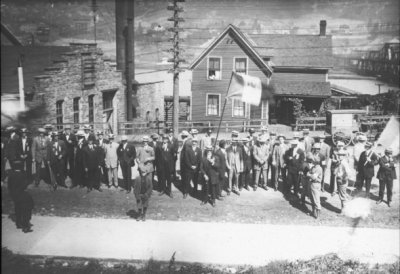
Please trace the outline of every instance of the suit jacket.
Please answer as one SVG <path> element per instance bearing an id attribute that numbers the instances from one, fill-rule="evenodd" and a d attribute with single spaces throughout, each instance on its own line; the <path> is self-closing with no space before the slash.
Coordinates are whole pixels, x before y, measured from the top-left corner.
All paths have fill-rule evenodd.
<path id="1" fill-rule="evenodd" d="M 388 156 L 384 156 L 380 158 L 378 162 L 380 167 L 377 174 L 377 178 L 380 180 L 390 181 L 396 179 L 397 179 L 396 170 L 394 164 L 393 159 L 390 160 L 386 157 Z"/>
<path id="2" fill-rule="evenodd" d="M 234 146 L 231 146 L 226 149 L 227 154 L 227 160 L 229 165 L 231 169 L 235 167 L 236 171 L 241 172 L 243 171 L 243 148 L 239 146 L 236 146 L 236 152 L 234 152 L 233 147 Z"/>
<path id="3" fill-rule="evenodd" d="M 254 146 L 253 151 L 253 160 L 254 168 L 255 170 L 259 170 L 262 168 L 266 168 L 268 167 L 268 163 L 269 149 L 269 145 L 260 146 L 262 145 L 258 146 Z M 260 163 L 265 162 L 262 164 Z"/>
<path id="4" fill-rule="evenodd" d="M 42 137 L 38 136 L 33 139 L 32 148 L 32 156 L 35 161 L 39 163 L 40 163 L 43 161 L 45 161 L 46 162 L 48 158 L 48 147 L 51 143 L 47 137 L 40 138 Z"/>
<path id="5" fill-rule="evenodd" d="M 117 151 L 118 160 L 122 163 L 126 163 L 130 166 L 135 166 L 136 150 L 134 146 L 129 144 L 129 143 L 126 144 L 126 148 L 124 150 L 123 144 L 121 143 L 118 148 Z"/>
<path id="6" fill-rule="evenodd" d="M 61 160 L 65 159 L 67 152 L 66 146 L 64 142 L 61 140 L 59 140 L 57 141 L 58 145 L 56 148 L 55 142 L 51 142 L 48 146 L 47 153 L 48 151 L 47 160 L 52 164 L 58 161 L 59 160 L 59 156 L 61 156 Z"/>
<path id="7" fill-rule="evenodd" d="M 21 152 L 19 144 L 20 140 L 20 137 L 16 134 L 14 134 L 13 137 L 9 138 L 8 141 L 6 148 L 6 156 L 9 161 L 13 161 L 19 159 L 20 159 Z"/>
<path id="8" fill-rule="evenodd" d="M 330 155 L 331 147 L 327 144 L 325 142 L 321 143 L 320 155 L 321 153 L 325 158 L 326 162 L 329 159 Z"/>
<path id="9" fill-rule="evenodd" d="M 76 136 L 72 133 L 68 134 L 68 136 L 64 133 L 60 136 L 60 140 L 63 140 L 66 146 L 67 150 L 67 154 L 69 157 L 73 157 L 74 155 L 74 148 L 75 148 L 77 144 L 77 140 Z M 68 137 L 68 141 L 67 139 Z"/>
<path id="10" fill-rule="evenodd" d="M 173 137 L 171 138 L 170 136 L 169 142 L 171 145 L 171 146 L 173 153 L 175 162 L 177 159 L 178 152 L 179 148 L 179 142 L 177 138 Z"/>
<path id="11" fill-rule="evenodd" d="M 19 150 L 21 154 L 20 155 L 21 157 L 19 158 L 23 159 L 22 156 L 26 156 L 25 160 L 27 161 L 31 161 L 32 159 L 32 139 L 27 137 L 25 143 L 25 147 L 24 149 L 23 143 L 23 139 L 21 138 L 19 138 L 18 147 L 19 145 L 18 152 Z"/>
<path id="12" fill-rule="evenodd" d="M 273 151 L 272 159 L 272 163 L 276 165 L 277 166 L 285 167 L 285 163 L 284 156 L 288 148 L 286 144 L 278 144 L 280 145 L 276 145 Z"/>
<path id="13" fill-rule="evenodd" d="M 251 148 L 247 146 L 243 146 L 242 149 L 243 167 L 244 170 L 248 170 L 252 169 L 252 155 Z"/>
<path id="14" fill-rule="evenodd" d="M 155 154 L 154 149 L 150 146 L 146 147 L 148 148 L 142 147 L 138 148 L 137 157 L 138 163 L 139 163 L 138 167 L 140 172 L 143 173 L 150 173 L 154 171 L 154 169 L 153 162 L 155 158 Z"/>
<path id="15" fill-rule="evenodd" d="M 200 169 L 202 176 L 207 175 L 209 181 L 212 185 L 216 185 L 218 182 L 219 178 L 219 174 L 220 164 L 219 157 L 215 157 L 214 155 L 214 164 L 210 163 L 210 161 L 205 157 L 202 158 Z"/>
<path id="16" fill-rule="evenodd" d="M 358 172 L 364 176 L 366 178 L 372 178 L 374 175 L 374 167 L 377 163 L 378 165 L 378 157 L 371 149 L 368 154 L 368 156 L 366 152 L 368 151 L 363 151 L 360 156 L 358 163 Z M 372 160 L 370 161 L 366 162 L 368 157 Z"/>
<path id="17" fill-rule="evenodd" d="M 159 170 L 163 169 L 168 173 L 172 173 L 174 170 L 174 164 L 175 166 L 174 157 L 174 153 L 175 153 L 173 145 L 169 142 L 167 142 L 165 148 L 162 144 L 156 147 L 155 156 L 157 160 L 156 162 L 157 164 L 156 168 Z"/>
<path id="18" fill-rule="evenodd" d="M 225 172 L 227 172 L 227 160 L 225 155 L 222 151 L 221 149 L 218 149 L 215 154 L 215 157 L 218 157 L 219 165 L 219 169 L 218 174 L 219 172 L 219 177 L 220 179 L 225 178 Z"/>
<path id="19" fill-rule="evenodd" d="M 99 148 L 97 145 L 93 145 L 93 147 L 91 150 L 88 145 L 83 148 L 83 162 L 84 168 L 86 168 L 89 170 L 94 170 L 98 169 L 101 162 L 100 157 L 101 153 L 99 152 Z"/>
<path id="20" fill-rule="evenodd" d="M 297 150 L 295 153 L 295 155 L 293 155 L 294 151 L 294 148 L 290 147 L 285 153 L 285 157 L 284 155 L 286 165 L 287 165 L 288 172 L 295 173 L 297 173 L 302 170 L 303 164 L 305 159 L 305 155 L 304 151 L 300 148 L 297 148 Z"/>
<path id="21" fill-rule="evenodd" d="M 202 159 L 202 149 L 201 151 L 200 147 L 196 147 L 195 151 L 194 149 L 195 157 L 196 168 L 195 170 L 196 172 L 200 171 L 200 167 Z"/>
<path id="22" fill-rule="evenodd" d="M 105 145 L 104 147 L 105 155 L 105 164 L 107 168 L 114 168 L 118 167 L 118 160 L 117 149 L 119 148 L 119 144 L 115 142 L 110 142 L 110 143 Z"/>
<path id="23" fill-rule="evenodd" d="M 196 170 L 191 167 L 193 166 L 197 166 L 197 161 L 195 152 L 193 150 L 191 143 L 188 142 L 187 141 L 182 150 L 182 154 L 181 163 L 182 163 L 181 167 L 182 167 L 187 171 L 193 172 Z"/>
<path id="24" fill-rule="evenodd" d="M 83 160 L 84 148 L 86 147 L 84 143 L 84 141 L 83 140 L 81 144 L 77 143 L 77 145 L 74 160 L 75 158 L 75 165 L 76 169 L 78 169 L 82 170 L 84 167 Z"/>

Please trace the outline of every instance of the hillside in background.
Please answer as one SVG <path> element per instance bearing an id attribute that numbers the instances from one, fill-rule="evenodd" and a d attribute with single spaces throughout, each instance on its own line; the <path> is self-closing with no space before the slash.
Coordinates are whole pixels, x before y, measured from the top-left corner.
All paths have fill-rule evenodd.
<path id="1" fill-rule="evenodd" d="M 185 10 L 182 15 L 186 20 L 182 25 L 184 32 L 181 36 L 185 38 L 182 46 L 185 50 L 184 56 L 189 62 L 215 37 L 230 23 L 239 27 L 245 32 L 260 35 L 266 33 L 319 34 L 319 20 L 327 20 L 327 33 L 333 36 L 333 54 L 349 54 L 354 49 L 375 49 L 381 47 L 383 43 L 397 37 L 399 33 L 399 0 L 348 0 L 305 0 L 301 1 L 289 0 L 218 0 L 187 0 L 183 5 Z M 93 42 L 94 38 L 93 16 L 90 0 L 73 0 L 1 0 L 1 21 L 9 27 L 25 44 L 66 45 L 70 42 L 86 41 Z M 155 64 L 164 62 L 170 55 L 164 51 L 171 46 L 167 39 L 171 36 L 166 29 L 171 25 L 167 20 L 172 14 L 166 10 L 168 0 L 135 0 L 135 45 L 136 63 L 139 68 L 154 68 Z M 97 41 L 107 55 L 115 57 L 115 5 L 113 0 L 97 0 L 98 10 L 96 19 Z"/>

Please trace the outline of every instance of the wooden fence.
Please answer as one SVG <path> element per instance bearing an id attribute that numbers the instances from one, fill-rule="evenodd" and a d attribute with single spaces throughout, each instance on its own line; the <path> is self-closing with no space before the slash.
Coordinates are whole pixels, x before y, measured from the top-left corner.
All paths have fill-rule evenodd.
<path id="1" fill-rule="evenodd" d="M 118 130 L 118 134 L 124 134 L 128 135 L 135 134 L 149 134 L 155 132 L 159 134 L 164 133 L 166 128 L 173 127 L 170 123 L 162 121 L 151 121 L 147 122 L 125 122 L 119 123 Z M 222 120 L 220 132 L 229 132 L 233 130 L 236 130 L 240 132 L 245 132 L 251 127 L 258 129 L 263 125 L 267 124 L 266 120 L 257 119 L 253 120 L 240 121 L 236 120 Z M 210 127 L 215 133 L 218 128 L 219 122 L 220 121 L 198 120 L 196 121 L 179 121 L 179 131 L 185 130 L 189 130 L 192 128 L 196 128 L 200 133 L 204 133 Z"/>
<path id="2" fill-rule="evenodd" d="M 303 118 L 299 118 L 294 126 L 294 130 L 298 131 L 303 130 L 307 128 L 311 131 L 325 131 L 326 125 L 326 117 L 305 117 Z"/>

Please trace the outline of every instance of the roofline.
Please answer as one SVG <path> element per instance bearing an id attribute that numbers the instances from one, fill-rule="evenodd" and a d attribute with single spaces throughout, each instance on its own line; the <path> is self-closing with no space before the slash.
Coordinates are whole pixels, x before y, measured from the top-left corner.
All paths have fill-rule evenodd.
<path id="1" fill-rule="evenodd" d="M 290 97 L 298 97 L 302 98 L 300 97 L 313 98 L 328 98 L 332 96 L 330 95 L 311 95 L 295 94 L 273 94 L 274 98 L 275 96 Z"/>
<path id="2" fill-rule="evenodd" d="M 255 56 L 264 67 L 268 70 L 270 75 L 272 75 L 273 71 L 273 69 L 264 62 L 262 58 L 246 38 L 241 32 L 238 28 L 231 24 L 229 24 L 227 28 L 221 33 L 219 35 L 191 64 L 189 67 L 189 69 L 193 70 L 208 53 L 222 40 L 222 38 L 226 36 L 231 29 L 238 37 L 247 47 Z"/>
<path id="3" fill-rule="evenodd" d="M 1 22 L 1 31 L 5 33 L 3 34 L 11 41 L 14 46 L 23 46 L 23 45 L 19 39 L 14 35 L 8 27 Z"/>

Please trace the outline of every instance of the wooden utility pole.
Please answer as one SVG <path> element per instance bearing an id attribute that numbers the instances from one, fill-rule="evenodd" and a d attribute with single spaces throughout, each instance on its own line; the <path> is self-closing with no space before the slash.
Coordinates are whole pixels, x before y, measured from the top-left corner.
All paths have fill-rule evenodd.
<path id="1" fill-rule="evenodd" d="M 185 61 L 179 57 L 181 50 L 179 47 L 179 42 L 183 40 L 179 38 L 179 33 L 184 30 L 178 26 L 180 22 L 184 22 L 183 18 L 179 17 L 179 13 L 183 12 L 183 8 L 177 5 L 180 2 L 185 2 L 185 0 L 170 0 L 167 9 L 173 11 L 173 17 L 169 18 L 168 21 L 172 21 L 175 25 L 167 30 L 173 33 L 171 40 L 173 44 L 173 48 L 168 51 L 173 52 L 173 57 L 167 61 L 173 62 L 173 67 L 170 71 L 173 75 L 173 129 L 175 137 L 179 134 L 179 74 L 182 70 L 179 68 L 179 64 Z"/>
<path id="2" fill-rule="evenodd" d="M 378 83 L 374 84 L 378 86 L 378 94 L 382 93 L 381 92 L 381 86 L 385 85 L 381 83 Z"/>

